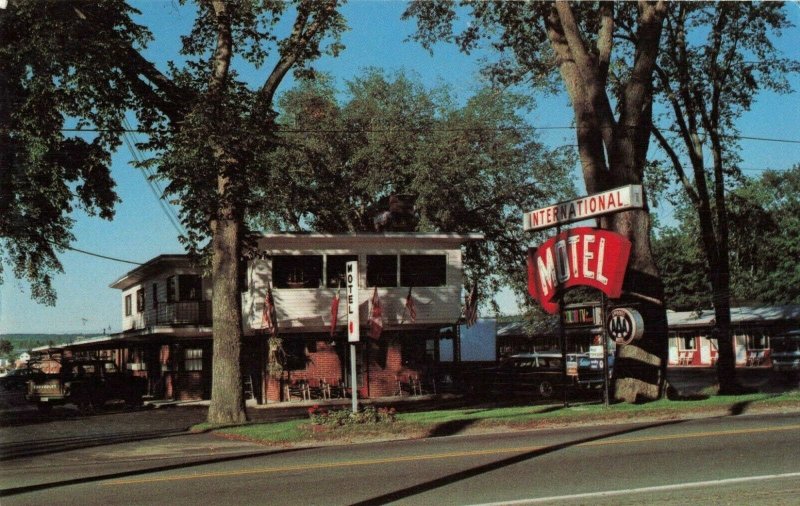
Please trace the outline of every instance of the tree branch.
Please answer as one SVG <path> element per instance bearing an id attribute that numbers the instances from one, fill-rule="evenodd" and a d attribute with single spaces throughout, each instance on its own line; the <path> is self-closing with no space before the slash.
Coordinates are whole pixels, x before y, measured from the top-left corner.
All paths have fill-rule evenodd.
<path id="1" fill-rule="evenodd" d="M 678 179 L 682 184 L 692 203 L 696 208 L 699 207 L 699 197 L 693 185 L 686 175 L 685 171 L 679 157 L 671 145 L 663 135 L 658 127 L 653 126 L 652 132 L 655 137 L 670 159 L 677 174 Z"/>
<path id="2" fill-rule="evenodd" d="M 598 35 L 597 47 L 598 49 L 598 71 L 601 82 L 607 82 L 613 42 L 614 23 L 613 18 L 614 9 L 613 2 L 605 1 L 601 2 L 600 11 L 601 20 Z"/>
<path id="3" fill-rule="evenodd" d="M 124 47 L 125 56 L 118 63 L 120 69 L 128 78 L 132 88 L 136 91 L 139 96 L 164 113 L 174 123 L 181 122 L 185 113 L 185 104 L 191 101 L 191 93 L 187 90 L 178 86 L 168 77 L 157 69 L 154 64 L 142 56 L 140 52 L 131 46 Z M 86 24 L 83 28 L 94 30 L 101 26 L 112 31 L 112 27 L 104 26 L 103 18 L 90 11 L 93 6 L 89 3 L 74 6 L 73 10 L 80 21 Z M 146 81 L 142 81 L 143 76 Z"/>

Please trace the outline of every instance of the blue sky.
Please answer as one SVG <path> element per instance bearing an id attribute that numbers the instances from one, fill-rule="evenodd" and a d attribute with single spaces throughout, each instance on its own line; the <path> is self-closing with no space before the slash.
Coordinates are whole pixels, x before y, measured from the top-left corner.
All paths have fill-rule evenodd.
<path id="1" fill-rule="evenodd" d="M 340 85 L 369 66 L 415 72 L 426 86 L 448 83 L 460 99 L 466 99 L 478 86 L 478 57 L 460 54 L 451 46 L 439 45 L 432 56 L 415 43 L 405 41 L 415 28 L 412 23 L 399 21 L 406 4 L 395 1 L 356 1 L 347 5 L 344 11 L 351 29 L 343 38 L 347 48 L 338 59 L 321 60 L 316 68 L 332 74 Z M 107 286 L 135 266 L 68 251 L 60 256 L 65 272 L 53 280 L 59 298 L 55 307 L 39 305 L 31 300 L 27 283 L 15 279 L 7 268 L 5 283 L 0 286 L 0 333 L 46 332 L 50 333 L 73 332 L 96 334 L 106 329 L 118 332 L 121 321 L 120 293 Z M 73 248 L 142 263 L 158 254 L 182 252 L 175 231 L 150 190 L 142 173 L 128 165 L 133 155 L 124 145 L 114 157 L 112 170 L 122 202 L 117 206 L 115 218 L 110 222 L 77 214 Z M 740 129 L 744 136 L 800 140 L 795 120 L 800 110 L 800 78 L 793 76 L 792 81 L 796 94 L 779 96 L 766 94 L 759 97 L 753 109 L 741 120 Z M 163 69 L 165 59 L 176 57 L 180 34 L 188 30 L 193 16 L 174 0 L 132 2 L 143 11 L 142 23 L 150 27 L 156 38 L 146 54 Z M 800 144 L 742 140 L 742 164 L 748 175 L 756 177 L 765 168 L 784 169 L 800 161 Z M 537 97 L 537 108 L 528 117 L 533 126 L 569 126 L 573 118 L 564 95 Z M 568 130 L 543 130 L 540 139 L 551 147 L 574 143 L 574 133 Z M 785 54 L 800 60 L 800 29 L 794 28 L 778 42 Z M 800 25 L 800 4 L 792 3 L 788 7 L 793 24 Z M 510 308 L 510 299 L 505 296 L 500 302 Z M 291 79 L 283 83 L 282 90 L 291 88 Z M 261 74 L 253 74 L 252 79 L 258 81 Z"/>

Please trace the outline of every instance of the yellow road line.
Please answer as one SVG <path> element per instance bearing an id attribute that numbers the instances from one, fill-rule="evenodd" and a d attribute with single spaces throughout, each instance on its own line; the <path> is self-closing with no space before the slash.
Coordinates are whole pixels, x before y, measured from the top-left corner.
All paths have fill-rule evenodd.
<path id="1" fill-rule="evenodd" d="M 213 478 L 284 472 L 303 471 L 346 467 L 363 466 L 455 458 L 460 458 L 476 456 L 535 452 L 555 445 L 540 446 L 522 446 L 503 448 L 452 452 L 370 459 L 340 462 L 312 463 L 288 466 L 268 467 L 241 470 L 186 474 L 174 476 L 141 478 L 116 480 L 105 482 L 105 486 L 177 481 L 208 478 Z M 573 447 L 588 447 L 662 441 L 693 438 L 715 437 L 796 430 L 800 430 L 800 424 L 778 427 L 767 427 L 707 432 L 702 432 L 614 439 L 599 441 L 592 441 L 573 445 Z"/>

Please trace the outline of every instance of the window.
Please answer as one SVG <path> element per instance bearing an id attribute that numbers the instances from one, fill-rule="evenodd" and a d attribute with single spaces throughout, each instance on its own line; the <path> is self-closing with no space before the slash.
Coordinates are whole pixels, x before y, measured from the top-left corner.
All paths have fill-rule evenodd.
<path id="1" fill-rule="evenodd" d="M 345 286 L 345 273 L 346 263 L 352 261 L 357 261 L 358 259 L 357 255 L 328 255 L 327 260 L 326 271 L 327 287 L 334 288 L 341 286 Z"/>
<path id="2" fill-rule="evenodd" d="M 132 297 L 130 294 L 125 296 L 124 300 L 124 304 L 125 316 L 131 316 L 132 314 Z"/>
<path id="3" fill-rule="evenodd" d="M 203 355 L 203 350 L 200 348 L 186 348 L 185 353 L 184 371 L 203 371 L 203 363 L 202 359 Z"/>
<path id="4" fill-rule="evenodd" d="M 765 349 L 769 348 L 769 337 L 762 332 L 757 330 L 749 334 L 747 338 L 748 343 L 748 349 Z"/>
<path id="5" fill-rule="evenodd" d="M 141 313 L 144 311 L 145 303 L 145 298 L 144 289 L 139 289 L 136 293 L 136 303 L 137 313 Z"/>
<path id="6" fill-rule="evenodd" d="M 201 301 L 202 285 L 202 281 L 199 275 L 178 275 L 179 301 Z"/>
<path id="7" fill-rule="evenodd" d="M 696 350 L 696 337 L 693 335 L 681 335 L 680 338 L 681 350 Z"/>
<path id="8" fill-rule="evenodd" d="M 153 308 L 157 308 L 158 304 L 158 284 L 153 282 L 152 287 L 152 304 Z"/>
<path id="9" fill-rule="evenodd" d="M 367 287 L 397 287 L 397 255 L 367 255 Z"/>
<path id="10" fill-rule="evenodd" d="M 320 288 L 322 279 L 322 255 L 275 255 L 272 259 L 272 280 L 274 288 Z"/>
<path id="11" fill-rule="evenodd" d="M 166 292 L 167 290 L 166 299 L 167 302 L 175 302 L 175 276 L 169 276 L 166 281 Z"/>
<path id="12" fill-rule="evenodd" d="M 400 255 L 400 270 L 401 286 L 415 287 L 416 286 L 444 286 L 446 283 L 446 255 Z"/>

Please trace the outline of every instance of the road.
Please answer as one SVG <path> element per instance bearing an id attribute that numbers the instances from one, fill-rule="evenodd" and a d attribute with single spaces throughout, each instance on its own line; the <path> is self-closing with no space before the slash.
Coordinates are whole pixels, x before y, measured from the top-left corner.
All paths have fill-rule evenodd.
<path id="1" fill-rule="evenodd" d="M 57 436 L 37 442 L 3 440 L 0 480 L 2 506 L 44 504 L 238 504 L 415 504 L 426 505 L 519 503 L 542 504 L 796 504 L 800 501 L 800 418 L 796 414 L 761 416 L 729 416 L 709 419 L 545 430 L 315 448 L 270 448 L 204 434 L 190 435 L 160 421 L 158 433 L 148 434 L 145 421 L 132 432 L 145 434 L 142 438 L 105 435 L 96 445 L 59 447 Z M 103 416 L 151 416 L 181 418 L 180 408 L 162 415 L 147 413 L 112 414 Z M 61 421 L 89 426 L 103 423 L 102 416 Z"/>

